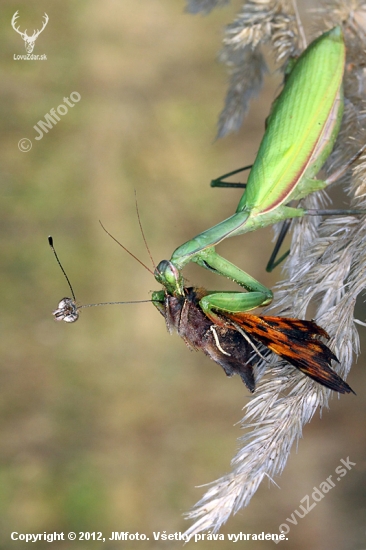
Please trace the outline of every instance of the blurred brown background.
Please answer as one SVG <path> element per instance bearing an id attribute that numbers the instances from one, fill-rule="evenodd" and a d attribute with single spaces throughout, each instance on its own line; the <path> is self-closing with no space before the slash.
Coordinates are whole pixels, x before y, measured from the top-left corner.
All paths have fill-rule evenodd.
<path id="1" fill-rule="evenodd" d="M 263 131 L 263 123 L 278 86 L 279 76 L 268 77 L 266 89 L 252 106 L 241 132 L 215 143 L 216 122 L 226 90 L 226 70 L 215 61 L 224 25 L 230 22 L 239 4 L 204 17 L 185 14 L 183 1 L 158 0 L 18 2 L 2 0 L 1 7 L 1 251 L 1 278 L 0 471 L 0 547 L 22 548 L 25 544 L 10 541 L 10 532 L 101 531 L 109 538 L 111 531 L 143 532 L 151 541 L 129 543 L 127 548 L 166 548 L 172 544 L 153 542 L 152 531 L 182 532 L 190 525 L 182 517 L 205 491 L 195 486 L 207 483 L 228 472 L 241 432 L 236 424 L 250 395 L 238 377 L 227 379 L 219 367 L 200 354 L 190 352 L 178 337 L 168 337 L 162 318 L 150 303 L 84 310 L 78 324 L 55 324 L 50 313 L 69 290 L 46 242 L 50 233 L 80 302 L 147 299 L 157 286 L 152 276 L 122 250 L 101 229 L 98 219 L 128 248 L 150 266 L 136 217 L 134 193 L 136 189 L 142 223 L 155 262 L 168 257 L 179 244 L 233 213 L 240 194 L 232 190 L 210 190 L 209 180 L 253 160 Z M 362 356 L 348 379 L 358 396 L 333 397 L 330 410 L 307 426 L 297 454 L 295 448 L 277 487 L 263 484 L 248 507 L 229 520 L 222 533 L 276 532 L 311 490 L 331 475 L 344 457 L 357 464 L 289 534 L 288 548 L 357 549 L 366 548 L 365 446 L 366 388 Z M 263 231 L 226 242 L 221 249 L 224 255 L 270 287 L 282 276 L 279 268 L 270 277 L 264 269 L 271 250 L 271 231 Z M 25 54 L 24 44 L 9 23 L 18 9 L 20 30 L 39 28 L 44 11 L 49 15 L 49 24 L 37 40 L 34 54 L 47 54 L 47 61 L 14 61 L 13 54 Z M 38 142 L 33 126 L 75 90 L 82 99 Z M 191 266 L 185 273 L 192 282 L 211 288 L 229 288 L 228 283 Z M 30 152 L 20 152 L 17 143 L 25 136 L 34 142 Z M 89 543 L 93 548 L 120 549 L 122 542 Z M 52 548 L 76 548 L 77 542 L 53 543 Z M 273 542 L 248 543 L 246 548 L 269 548 Z M 203 550 L 213 543 L 202 542 L 196 547 Z M 232 543 L 224 541 L 219 548 L 229 547 Z"/>

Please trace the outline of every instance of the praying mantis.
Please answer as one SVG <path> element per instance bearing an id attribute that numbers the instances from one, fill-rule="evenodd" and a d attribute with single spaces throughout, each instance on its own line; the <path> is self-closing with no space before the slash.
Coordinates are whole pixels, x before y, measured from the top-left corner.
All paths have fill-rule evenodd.
<path id="1" fill-rule="evenodd" d="M 315 191 L 323 189 L 329 184 L 330 180 L 322 181 L 315 178 L 331 151 L 339 131 L 343 110 L 343 96 L 342 83 L 345 60 L 345 48 L 341 27 L 335 27 L 312 42 L 295 63 L 282 92 L 275 102 L 269 117 L 267 127 L 245 189 L 234 215 L 200 234 L 176 249 L 169 260 L 160 261 L 155 272 L 155 278 L 169 294 L 182 295 L 184 286 L 181 270 L 191 261 L 235 282 L 249 292 L 211 293 L 201 299 L 200 306 L 206 315 L 216 323 L 218 313 L 247 312 L 257 307 L 269 305 L 273 298 L 272 291 L 218 254 L 214 247 L 227 238 L 243 234 L 288 219 L 314 213 L 300 208 L 288 207 L 285 203 L 303 198 Z"/>
<path id="2" fill-rule="evenodd" d="M 202 267 L 232 280 L 248 292 L 227 292 L 213 291 L 205 293 L 197 304 L 214 325 L 230 327 L 248 334 L 248 312 L 255 308 L 270 304 L 273 298 L 272 291 L 217 253 L 215 247 L 226 238 L 243 234 L 278 222 L 308 215 L 331 212 L 318 212 L 287 206 L 290 201 L 302 199 L 313 192 L 323 189 L 343 173 L 339 171 L 323 181 L 315 178 L 331 152 L 340 128 L 343 111 L 343 93 L 342 84 L 345 61 L 345 47 L 341 27 L 335 27 L 312 42 L 295 63 L 281 93 L 274 103 L 267 123 L 267 127 L 245 189 L 234 215 L 200 234 L 176 249 L 169 260 L 162 260 L 155 270 L 155 278 L 165 289 L 153 294 L 153 301 L 161 306 L 165 302 L 164 317 L 168 318 L 169 296 L 185 298 L 186 292 L 181 269 L 190 262 L 195 262 Z M 268 325 L 249 333 L 274 352 L 285 357 L 281 345 L 271 345 L 262 333 L 272 330 Z M 321 383 L 330 387 L 326 382 L 292 361 L 289 352 L 287 360 Z M 276 338 L 283 336 L 279 325 Z M 328 365 L 335 357 L 328 357 Z M 288 351 L 292 346 L 287 341 Z M 300 333 L 293 332 L 298 339 Z"/>
<path id="3" fill-rule="evenodd" d="M 273 298 L 272 291 L 217 253 L 215 247 L 228 237 L 240 235 L 278 222 L 308 215 L 331 213 L 327 211 L 313 211 L 287 206 L 289 202 L 303 198 L 311 193 L 325 188 L 343 173 L 339 171 L 323 181 L 315 177 L 330 154 L 339 131 L 343 112 L 343 93 L 342 84 L 345 61 L 345 48 L 341 27 L 335 27 L 312 42 L 294 64 L 281 93 L 275 101 L 267 121 L 267 127 L 245 189 L 234 215 L 193 238 L 176 249 L 169 260 L 162 260 L 154 270 L 155 279 L 163 286 L 163 290 L 153 292 L 152 301 L 165 319 L 169 330 L 175 329 L 191 347 L 201 350 L 222 366 L 228 375 L 238 372 L 250 390 L 254 392 L 255 386 L 250 365 L 246 372 L 231 365 L 228 357 L 233 355 L 234 364 L 241 347 L 244 362 L 250 363 L 248 343 L 257 352 L 253 339 L 287 360 L 306 374 L 327 387 L 342 393 L 353 391 L 330 367 L 331 361 L 338 359 L 317 337 L 329 337 L 315 322 L 289 318 L 257 316 L 247 313 L 255 308 L 269 305 Z M 227 278 L 244 288 L 247 292 L 224 292 L 185 288 L 182 270 L 191 261 L 202 267 Z M 78 316 L 78 309 L 73 300 L 64 297 L 54 314 L 56 319 L 74 323 Z M 238 333 L 246 340 L 246 344 L 239 344 Z M 232 352 L 224 349 L 226 344 Z"/>

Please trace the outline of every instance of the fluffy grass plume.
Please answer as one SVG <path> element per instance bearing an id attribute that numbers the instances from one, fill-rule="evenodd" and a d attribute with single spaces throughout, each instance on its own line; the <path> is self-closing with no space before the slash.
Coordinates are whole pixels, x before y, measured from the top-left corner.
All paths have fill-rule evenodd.
<path id="1" fill-rule="evenodd" d="M 235 19 L 226 29 L 221 59 L 229 66 L 231 77 L 224 108 L 219 119 L 219 138 L 240 127 L 251 99 L 260 90 L 266 65 L 262 50 L 264 44 L 269 45 L 277 64 L 283 69 L 289 57 L 298 55 L 313 38 L 336 25 L 342 25 L 347 49 L 346 69 L 344 78 L 345 108 L 341 131 L 333 152 L 325 168 L 328 175 L 353 155 L 366 141 L 366 75 L 364 67 L 366 44 L 366 3 L 359 0 L 321 1 L 312 13 L 312 29 L 305 34 L 300 21 L 295 0 L 250 0 L 245 2 Z M 305 319 L 310 303 L 316 306 L 315 320 L 332 336 L 329 345 L 341 362 L 333 368 L 345 379 L 359 350 L 359 339 L 353 316 L 356 298 L 366 286 L 365 217 L 342 216 L 329 218 L 307 217 L 293 221 L 291 253 L 285 264 L 286 278 L 275 288 L 275 300 L 267 312 Z M 230 515 L 249 503 L 263 479 L 270 479 L 282 473 L 293 445 L 297 443 L 302 434 L 303 426 L 310 421 L 317 410 L 327 406 L 332 392 L 273 357 L 271 370 L 262 362 L 257 369 L 258 380 L 266 371 L 266 377 L 259 379 L 255 396 L 246 406 L 242 426 L 249 431 L 240 439 L 241 447 L 232 462 L 232 472 L 213 482 L 202 498 L 187 516 L 195 521 L 186 533 L 190 535 L 206 530 L 217 532 Z M 338 183 L 347 190 L 351 208 L 366 210 L 366 154 L 364 154 Z M 193 13 L 209 11 L 226 3 L 218 0 L 189 0 L 187 10 Z M 322 208 L 328 201 L 326 192 L 318 192 L 301 201 L 306 208 Z"/>

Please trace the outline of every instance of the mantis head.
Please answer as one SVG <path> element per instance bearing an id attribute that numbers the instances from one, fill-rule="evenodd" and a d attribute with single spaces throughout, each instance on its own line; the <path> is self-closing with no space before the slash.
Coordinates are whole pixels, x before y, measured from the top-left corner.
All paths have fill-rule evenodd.
<path id="1" fill-rule="evenodd" d="M 184 291 L 183 278 L 179 270 L 172 262 L 167 260 L 162 260 L 158 265 L 155 270 L 154 274 L 155 278 L 165 289 L 168 294 L 173 295 L 179 295 L 184 296 Z"/>

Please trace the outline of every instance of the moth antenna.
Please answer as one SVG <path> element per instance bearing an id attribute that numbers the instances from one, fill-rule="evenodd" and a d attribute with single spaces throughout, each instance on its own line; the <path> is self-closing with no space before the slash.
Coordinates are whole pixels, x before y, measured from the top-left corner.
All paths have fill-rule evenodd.
<path id="1" fill-rule="evenodd" d="M 77 305 L 75 295 L 71 283 L 58 257 L 53 244 L 53 238 L 49 235 L 48 240 L 49 244 L 53 251 L 57 261 L 67 281 L 73 297 L 73 299 L 66 297 L 59 302 L 57 309 L 52 312 L 56 321 L 64 321 L 68 323 L 72 323 L 78 320 L 79 316 L 79 310 L 84 308 L 108 305 L 129 304 L 143 303 L 154 302 L 154 300 L 119 301 L 98 303 L 81 305 Z M 136 260 L 140 261 L 136 258 L 127 250 Z M 113 239 L 114 237 L 107 232 Z M 145 265 L 144 267 L 150 271 Z M 105 231 L 105 228 L 102 226 Z M 124 249 L 123 245 L 121 245 Z"/>
<path id="2" fill-rule="evenodd" d="M 79 311 L 83 308 L 101 306 L 108 305 L 144 303 L 148 302 L 152 302 L 154 300 L 144 300 L 120 302 L 107 302 L 81 305 L 77 306 L 75 300 L 65 297 L 59 303 L 57 309 L 53 311 L 53 315 L 56 321 L 64 321 L 68 323 L 72 323 L 77 321 L 79 317 Z"/>
<path id="3" fill-rule="evenodd" d="M 121 301 L 107 302 L 97 303 L 93 304 L 81 305 L 77 307 L 78 310 L 83 308 L 100 306 L 111 305 L 131 304 L 155 302 L 157 300 L 137 300 L 133 301 Z"/>
<path id="4" fill-rule="evenodd" d="M 147 242 L 142 226 L 141 220 L 139 212 L 137 198 L 137 194 L 136 190 L 134 191 L 135 195 L 135 204 L 138 221 L 140 228 L 140 229 L 145 245 L 153 266 L 156 272 L 156 265 L 153 259 L 149 248 Z"/>
<path id="5" fill-rule="evenodd" d="M 76 301 L 75 295 L 71 284 L 69 279 L 59 259 L 55 249 L 54 247 L 53 240 L 52 236 L 49 236 L 48 239 L 49 246 L 50 246 L 54 254 L 58 264 L 62 271 L 67 282 L 73 297 L 73 300 Z"/>
<path id="6" fill-rule="evenodd" d="M 103 230 L 120 246 L 132 257 L 141 265 L 148 271 L 153 275 L 154 275 L 153 271 L 149 268 L 131 252 L 122 244 L 105 228 L 100 220 L 99 221 L 99 222 Z"/>

